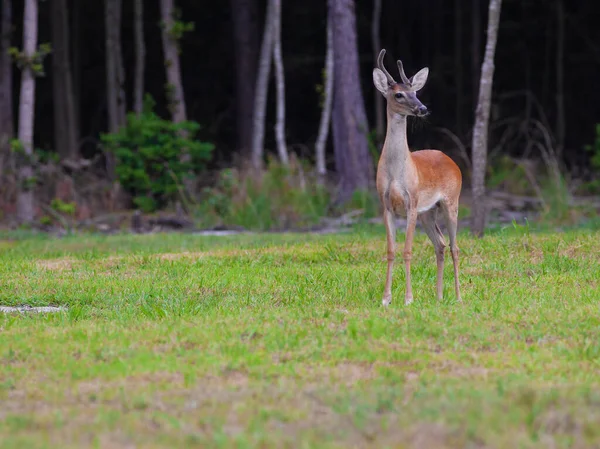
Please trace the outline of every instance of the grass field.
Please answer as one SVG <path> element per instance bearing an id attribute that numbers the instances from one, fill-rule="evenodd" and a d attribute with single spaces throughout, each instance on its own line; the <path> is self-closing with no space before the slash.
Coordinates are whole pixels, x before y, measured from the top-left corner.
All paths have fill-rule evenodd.
<path id="1" fill-rule="evenodd" d="M 478 241 L 460 234 L 462 305 L 454 302 L 451 261 L 446 263 L 444 303 L 435 301 L 435 259 L 432 246 L 421 231 L 416 234 L 412 274 L 415 303 L 403 306 L 404 271 L 401 263 L 395 269 L 393 302 L 386 310 L 381 305 L 385 271 L 385 231 L 379 225 L 336 235 L 249 235 L 230 237 L 180 235 L 44 238 L 28 238 L 0 241 L 0 305 L 64 305 L 68 311 L 44 316 L 0 316 L 0 448 L 138 447 L 303 448 L 461 448 L 600 447 L 600 233 L 588 229 L 556 233 L 531 233 L 525 228 L 498 230 Z"/>

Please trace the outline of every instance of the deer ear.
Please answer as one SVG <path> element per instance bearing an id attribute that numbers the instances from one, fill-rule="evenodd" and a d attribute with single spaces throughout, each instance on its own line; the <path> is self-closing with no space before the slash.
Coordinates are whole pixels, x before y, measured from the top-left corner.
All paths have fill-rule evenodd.
<path id="1" fill-rule="evenodd" d="M 421 89 L 422 89 L 426 82 L 428 77 L 429 69 L 425 67 L 415 74 L 410 80 L 411 86 L 411 90 L 415 92 L 420 90 Z"/>
<path id="2" fill-rule="evenodd" d="M 376 88 L 381 92 L 384 97 L 387 95 L 388 83 L 386 75 L 378 68 L 374 68 L 373 73 L 373 81 Z"/>

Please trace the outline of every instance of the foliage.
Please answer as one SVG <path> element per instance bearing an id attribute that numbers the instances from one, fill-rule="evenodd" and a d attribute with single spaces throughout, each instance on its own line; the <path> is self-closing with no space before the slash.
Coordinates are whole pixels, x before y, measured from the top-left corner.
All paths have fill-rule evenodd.
<path id="1" fill-rule="evenodd" d="M 451 268 L 444 273 L 446 301 L 435 301 L 435 256 L 426 235 L 416 232 L 412 263 L 415 304 L 402 306 L 402 262 L 396 268 L 395 300 L 388 309 L 380 306 L 385 270 L 385 233 L 381 225 L 335 235 L 257 234 L 217 238 L 186 234 L 128 235 L 51 238 L 43 237 L 3 241 L 0 256 L 0 304 L 66 305 L 66 312 L 51 315 L 1 314 L 0 391 L 3 403 L 0 437 L 3 447 L 72 447 L 74 441 L 124 441 L 137 446 L 229 448 L 336 447 L 393 448 L 399 440 L 406 448 L 484 447 L 489 448 L 596 447 L 600 445 L 598 375 L 600 356 L 597 291 L 600 267 L 597 261 L 598 234 L 588 230 L 538 234 L 527 227 L 507 227 L 477 240 L 459 234 L 464 303 L 453 303 Z"/>
<path id="2" fill-rule="evenodd" d="M 595 129 L 596 133 L 595 139 L 593 143 L 584 147 L 587 152 L 591 153 L 591 160 L 590 158 L 591 165 L 596 173 L 596 178 L 586 183 L 582 190 L 586 190 L 590 193 L 600 193 L 600 124 L 597 124 Z"/>
<path id="3" fill-rule="evenodd" d="M 220 224 L 242 226 L 249 229 L 285 229 L 291 226 L 300 227 L 315 224 L 327 213 L 330 197 L 326 188 L 318 183 L 308 166 L 295 158 L 291 158 L 289 169 L 274 159 L 269 159 L 266 169 L 258 174 L 252 169 L 242 170 L 233 168 L 221 171 L 215 187 L 204 189 L 203 201 L 199 212 L 204 223 L 208 225 Z"/>
<path id="4" fill-rule="evenodd" d="M 127 124 L 116 133 L 101 135 L 105 148 L 116 155 L 117 161 L 116 173 L 123 188 L 132 195 L 135 204 L 144 211 L 149 212 L 164 206 L 181 192 L 183 178 L 197 176 L 203 172 L 206 163 L 210 158 L 214 148 L 212 144 L 196 140 L 195 137 L 200 128 L 199 124 L 189 121 L 176 124 L 161 118 L 153 111 L 155 101 L 147 94 L 143 111 L 139 118 L 134 112 L 127 115 Z M 189 155 L 188 159 L 183 155 Z"/>
<path id="5" fill-rule="evenodd" d="M 488 165 L 487 187 L 491 189 L 502 189 L 510 193 L 525 195 L 533 193 L 531 186 L 523 166 L 507 155 L 502 155 Z"/>
<path id="6" fill-rule="evenodd" d="M 52 49 L 50 43 L 44 43 L 39 46 L 39 50 L 32 55 L 30 57 L 15 47 L 11 47 L 9 50 L 9 54 L 13 60 L 15 60 L 17 67 L 22 70 L 25 68 L 30 68 L 35 75 L 40 77 L 45 76 L 43 61 L 46 56 L 51 53 Z"/>

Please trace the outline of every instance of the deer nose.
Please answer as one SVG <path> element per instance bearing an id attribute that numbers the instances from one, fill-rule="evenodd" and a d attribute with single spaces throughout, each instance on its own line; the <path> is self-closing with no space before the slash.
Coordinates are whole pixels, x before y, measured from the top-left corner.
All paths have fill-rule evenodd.
<path id="1" fill-rule="evenodd" d="M 419 116 L 424 116 L 428 114 L 428 110 L 426 106 L 422 105 L 418 107 L 417 110 Z"/>

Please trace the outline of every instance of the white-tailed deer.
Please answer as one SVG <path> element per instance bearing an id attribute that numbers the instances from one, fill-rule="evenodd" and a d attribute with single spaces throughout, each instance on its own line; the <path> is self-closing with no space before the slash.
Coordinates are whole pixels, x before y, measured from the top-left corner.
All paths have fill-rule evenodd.
<path id="1" fill-rule="evenodd" d="M 407 141 L 407 116 L 425 117 L 429 112 L 416 96 L 416 92 L 423 88 L 428 76 L 428 68 L 423 68 L 410 79 L 405 75 L 401 60 L 397 61 L 402 83 L 397 83 L 385 68 L 383 62 L 385 51 L 383 48 L 378 56 L 377 67 L 373 71 L 373 81 L 375 86 L 387 100 L 387 131 L 377 171 L 377 188 L 384 211 L 387 240 L 387 275 L 382 305 L 387 306 L 391 302 L 392 273 L 395 256 L 395 239 L 396 235 L 395 216 L 406 215 L 407 219 L 406 236 L 403 256 L 405 261 L 406 281 L 405 304 L 410 304 L 413 300 L 410 271 L 413 238 L 418 216 L 435 249 L 437 265 L 437 297 L 440 301 L 443 296 L 443 277 L 444 255 L 446 244 L 443 235 L 436 222 L 438 210 L 442 212 L 449 235 L 450 245 L 454 268 L 454 281 L 457 300 L 460 302 L 458 249 L 456 239 L 459 200 L 462 184 L 462 176 L 460 170 L 453 160 L 438 150 L 423 150 L 410 153 Z"/>

